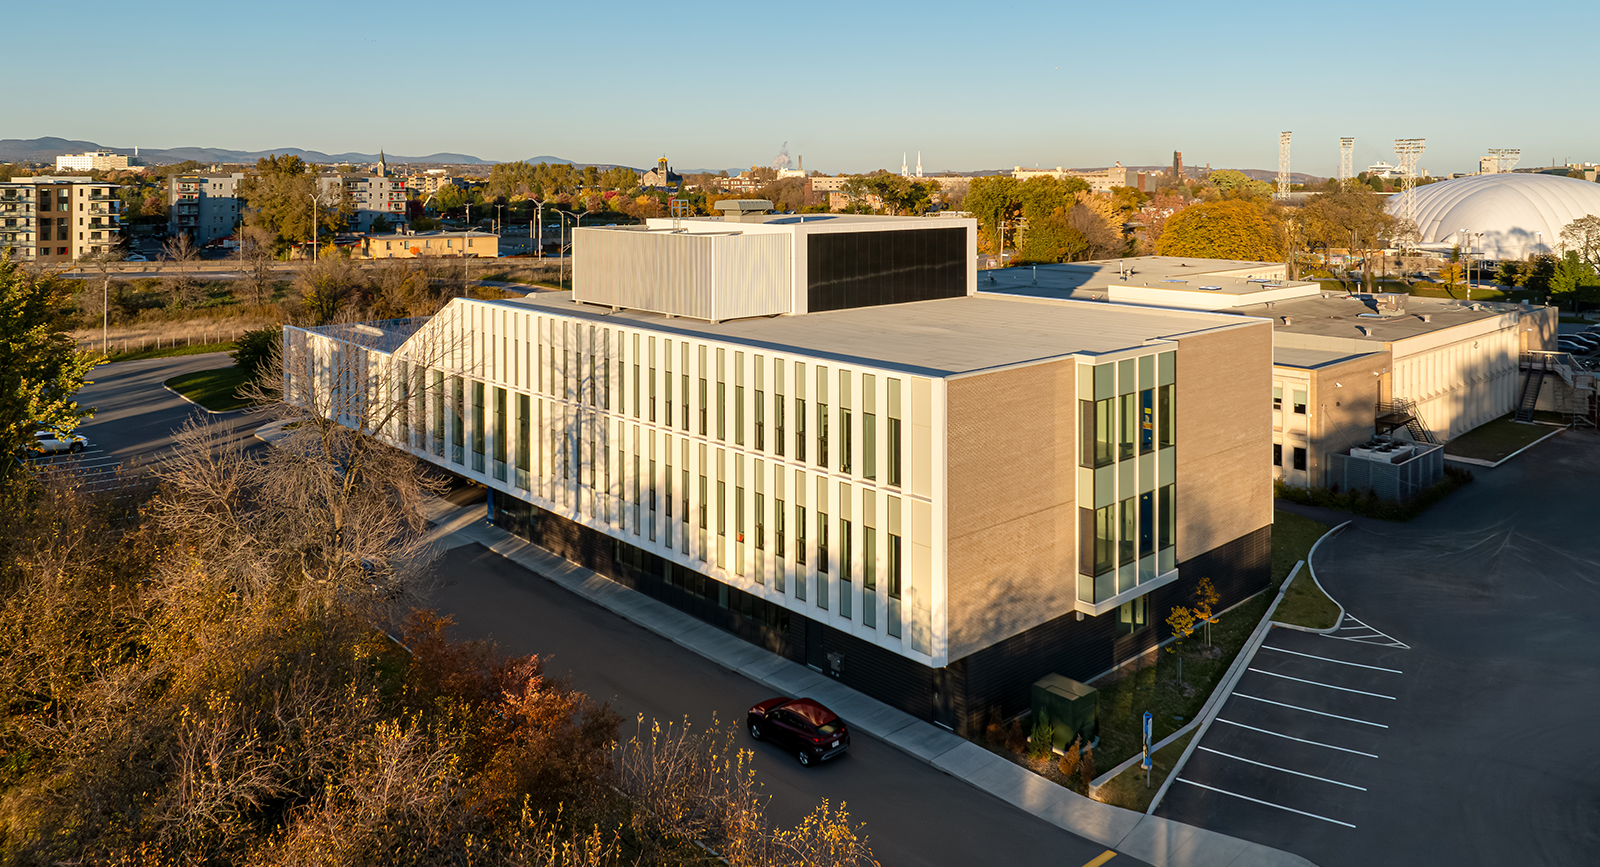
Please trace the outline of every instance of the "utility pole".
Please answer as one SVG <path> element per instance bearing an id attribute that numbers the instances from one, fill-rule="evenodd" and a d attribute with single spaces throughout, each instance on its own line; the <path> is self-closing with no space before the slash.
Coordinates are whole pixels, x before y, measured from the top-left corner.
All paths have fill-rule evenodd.
<path id="1" fill-rule="evenodd" d="M 311 213 L 312 217 L 311 242 L 313 246 L 314 256 L 314 261 L 319 261 L 319 245 L 317 241 L 317 209 L 320 203 L 320 200 L 316 193 L 311 193 L 312 205 Z"/>

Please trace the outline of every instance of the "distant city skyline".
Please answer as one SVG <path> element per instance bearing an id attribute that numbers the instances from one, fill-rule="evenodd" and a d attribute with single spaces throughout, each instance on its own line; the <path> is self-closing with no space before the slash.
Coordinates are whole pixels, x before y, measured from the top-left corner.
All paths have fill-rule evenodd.
<path id="1" fill-rule="evenodd" d="M 160 0 L 134 19 L 108 0 L 84 0 L 76 19 L 115 21 L 117 26 L 73 27 L 71 53 L 124 66 L 151 58 L 151 73 L 110 76 L 96 63 L 56 64 L 55 15 L 39 4 L 11 11 L 10 59 L 18 69 L 51 69 L 49 88 L 21 88 L 9 97 L 4 138 L 55 136 L 121 147 L 209 147 L 251 151 L 290 147 L 326 152 L 463 153 L 498 162 L 548 154 L 579 161 L 647 166 L 664 153 L 677 167 L 702 168 L 767 165 L 785 140 L 807 168 L 830 174 L 899 168 L 900 153 L 921 151 L 926 172 L 1063 166 L 1168 165 L 1178 149 L 1189 166 L 1277 169 L 1279 132 L 1293 130 L 1292 170 L 1324 177 L 1337 174 L 1340 136 L 1355 136 L 1355 171 L 1379 161 L 1394 163 L 1393 139 L 1427 138 L 1421 166 L 1436 174 L 1473 171 L 1488 147 L 1522 148 L 1522 167 L 1600 159 L 1600 118 L 1577 108 L 1559 83 L 1586 81 L 1587 37 L 1583 27 L 1485 26 L 1507 19 L 1503 5 L 1428 2 L 1407 7 L 1403 32 L 1390 6 L 1365 1 L 1332 9 L 1297 9 L 1248 0 L 1220 16 L 1195 15 L 1192 6 L 1160 1 L 1132 15 L 1109 3 L 1075 8 L 1026 1 L 989 20 L 953 4 L 876 8 L 825 1 L 803 7 L 703 2 L 674 7 L 670 20 L 653 4 L 476 7 L 458 23 L 444 26 L 438 5 L 399 0 L 355 25 L 330 18 L 325 4 L 286 0 L 271 9 Z M 622 31 L 652 21 L 674 35 L 657 40 Z M 1573 3 L 1540 10 L 1552 22 L 1586 11 Z M 730 34 L 727 49 L 693 34 Z M 165 48 L 182 39 L 182 62 Z"/>

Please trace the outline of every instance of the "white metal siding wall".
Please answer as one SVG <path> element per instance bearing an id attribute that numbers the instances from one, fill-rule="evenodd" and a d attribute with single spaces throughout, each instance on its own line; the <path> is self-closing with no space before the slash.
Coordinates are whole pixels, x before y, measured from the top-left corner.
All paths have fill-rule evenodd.
<path id="1" fill-rule="evenodd" d="M 432 371 L 462 376 L 468 396 L 463 414 L 465 459 L 453 461 L 454 420 L 446 396 L 442 455 L 432 440 L 436 406 L 431 390 L 407 419 L 423 438 L 408 443 L 416 456 L 927 665 L 944 665 L 944 528 L 935 523 L 932 498 L 943 493 L 943 389 L 931 380 L 898 372 L 768 352 L 748 347 L 521 310 L 457 298 L 394 355 L 433 384 Z M 890 379 L 899 381 L 903 452 L 901 486 L 889 486 Z M 889 635 L 889 534 L 902 538 L 901 635 Z M 726 437 L 718 438 L 716 405 L 707 406 L 707 434 L 699 435 L 700 377 L 705 376 L 707 400 L 716 401 L 718 349 L 723 350 Z M 471 382 L 485 382 L 484 471 L 473 470 Z M 877 532 L 875 626 L 864 625 L 865 528 Z M 529 395 L 529 469 L 526 484 L 518 477 L 518 395 Z M 496 388 L 506 389 L 506 465 L 496 466 Z M 819 593 L 819 514 L 828 514 L 831 529 L 825 597 Z M 864 478 L 865 416 L 876 415 L 877 479 Z M 844 416 L 840 375 L 850 383 L 851 473 L 841 470 Z M 818 466 L 818 404 L 828 405 L 829 465 Z M 796 398 L 805 399 L 806 461 L 796 460 Z M 762 497 L 766 543 L 761 552 L 754 545 L 756 494 Z M 786 557 L 776 557 L 777 502 L 783 502 Z M 797 557 L 797 505 L 805 507 L 805 565 Z M 699 527 L 701 474 L 707 478 L 705 542 Z M 764 449 L 754 447 L 757 394 L 764 423 Z M 841 520 L 853 521 L 852 550 L 842 551 Z M 778 454 L 777 404 L 784 404 L 783 450 Z M 839 594 L 848 586 L 851 617 L 843 618 Z M 840 582 L 845 556 L 853 561 L 851 584 Z M 745 543 L 738 540 L 738 500 L 742 495 Z M 818 400 L 818 372 L 828 384 L 828 401 Z M 735 400 L 742 394 L 745 404 L 741 437 Z M 390 441 L 407 448 L 407 437 L 386 429 Z M 682 427 L 684 401 L 689 405 L 689 430 Z M 286 328 L 290 340 L 312 336 Z M 718 479 L 725 483 L 718 515 Z M 650 395 L 655 394 L 655 421 L 651 422 Z M 871 397 L 862 392 L 871 374 Z M 657 509 L 649 510 L 653 487 Z M 686 344 L 690 367 L 682 364 Z"/>
<path id="2" fill-rule="evenodd" d="M 714 321 L 791 312 L 792 238 L 788 233 L 705 235 L 588 229 L 576 233 L 574 298 L 581 302 L 634 309 Z"/>
<path id="3" fill-rule="evenodd" d="M 789 232 L 717 237 L 713 237 L 712 319 L 723 320 L 769 315 L 789 312 L 793 283 L 793 237 Z"/>
<path id="4" fill-rule="evenodd" d="M 1392 389 L 1395 396 L 1415 401 L 1420 415 L 1431 431 L 1442 439 L 1451 438 L 1511 411 L 1517 399 L 1518 345 L 1518 324 L 1514 321 L 1502 329 L 1394 359 L 1392 370 Z"/>
<path id="5" fill-rule="evenodd" d="M 579 229 L 574 236 L 574 299 L 582 302 L 711 320 L 713 311 L 711 298 L 713 245 L 716 237 L 591 229 Z"/>

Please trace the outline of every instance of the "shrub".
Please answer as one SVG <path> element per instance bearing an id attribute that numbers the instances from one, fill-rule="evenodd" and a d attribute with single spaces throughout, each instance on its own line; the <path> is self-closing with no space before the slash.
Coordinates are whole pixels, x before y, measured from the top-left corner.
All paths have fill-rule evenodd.
<path id="1" fill-rule="evenodd" d="M 1038 721 L 1034 726 L 1030 736 L 1028 754 L 1030 759 L 1042 759 L 1048 757 L 1052 751 L 1054 730 L 1046 715 L 1041 713 Z"/>
<path id="2" fill-rule="evenodd" d="M 1090 786 L 1096 775 L 1092 747 L 1087 745 L 1083 749 L 1078 769 L 1081 778 L 1086 788 Z"/>
<path id="3" fill-rule="evenodd" d="M 990 710 L 989 720 L 985 729 L 986 740 L 993 746 L 1002 747 L 1006 744 L 1006 733 L 1002 717 L 998 708 L 994 708 Z"/>
<path id="4" fill-rule="evenodd" d="M 281 326 L 274 326 L 244 332 L 236 343 L 237 348 L 229 355 L 234 359 L 235 367 L 242 371 L 249 382 L 259 384 L 260 378 L 270 370 L 272 360 L 276 355 L 281 345 Z"/>
<path id="5" fill-rule="evenodd" d="M 1006 748 L 1016 753 L 1024 753 L 1027 748 L 1027 740 L 1019 718 L 1014 718 L 1009 728 L 1006 741 Z"/>
<path id="6" fill-rule="evenodd" d="M 1383 499 L 1372 490 L 1339 490 L 1321 487 L 1299 487 L 1285 484 L 1280 480 L 1274 480 L 1274 495 L 1292 502 L 1349 512 L 1361 516 L 1399 522 L 1409 521 L 1457 489 L 1473 481 L 1474 477 L 1470 470 L 1447 465 L 1442 479 L 1410 500 L 1403 502 Z"/>
<path id="7" fill-rule="evenodd" d="M 1062 775 L 1069 779 L 1077 772 L 1080 759 L 1081 741 L 1081 736 L 1075 738 L 1061 756 L 1058 766 Z"/>

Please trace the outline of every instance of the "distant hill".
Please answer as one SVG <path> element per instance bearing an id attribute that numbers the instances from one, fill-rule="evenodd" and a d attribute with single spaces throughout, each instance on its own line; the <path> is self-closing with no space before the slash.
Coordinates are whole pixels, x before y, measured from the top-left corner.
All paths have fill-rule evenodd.
<path id="1" fill-rule="evenodd" d="M 330 154 L 290 147 L 251 151 L 198 147 L 140 148 L 138 156 L 146 162 L 154 165 L 171 164 L 191 160 L 204 163 L 248 163 L 270 155 L 296 155 L 309 162 L 329 164 L 355 164 L 377 162 L 378 153 L 346 153 Z M 132 147 L 108 146 L 93 142 L 49 137 L 30 139 L 0 139 L 0 162 L 53 162 L 57 156 L 99 149 L 132 155 Z M 438 153 L 424 156 L 386 155 L 390 164 L 425 163 L 487 165 L 493 162 L 470 155 L 453 153 Z"/>

